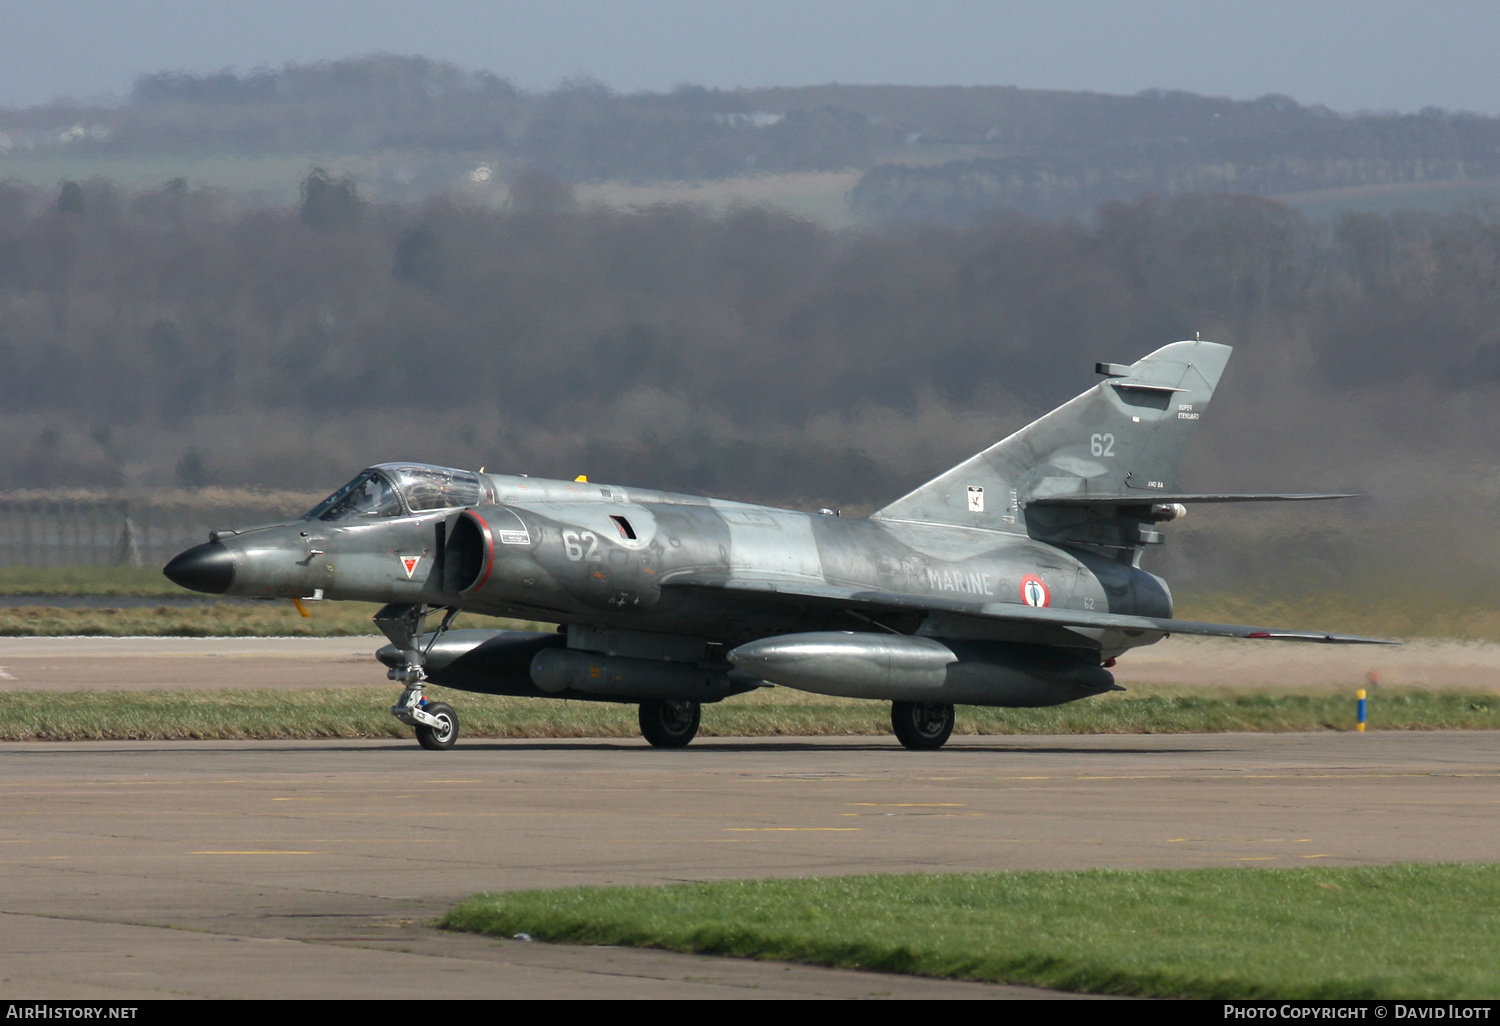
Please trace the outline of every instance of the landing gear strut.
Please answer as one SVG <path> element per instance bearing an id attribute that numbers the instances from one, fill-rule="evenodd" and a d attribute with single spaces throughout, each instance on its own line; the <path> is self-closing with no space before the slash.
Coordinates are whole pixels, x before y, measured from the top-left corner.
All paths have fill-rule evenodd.
<path id="1" fill-rule="evenodd" d="M 403 654 L 404 666 L 388 670 L 388 679 L 403 683 L 403 693 L 389 711 L 396 719 L 415 728 L 418 742 L 426 750 L 445 750 L 454 747 L 459 733 L 458 718 L 450 705 L 438 702 L 429 702 L 425 696 L 425 659 L 432 646 L 449 628 L 460 610 L 449 608 L 425 649 L 418 644 L 429 609 L 426 605 L 392 605 L 381 608 L 374 617 L 375 624 Z"/>

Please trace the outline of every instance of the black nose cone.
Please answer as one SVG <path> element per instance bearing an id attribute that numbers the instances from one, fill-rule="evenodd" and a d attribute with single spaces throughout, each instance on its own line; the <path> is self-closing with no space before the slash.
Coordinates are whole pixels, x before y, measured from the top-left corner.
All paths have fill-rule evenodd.
<path id="1" fill-rule="evenodd" d="M 216 541 L 195 546 L 177 555 L 164 568 L 163 573 L 173 582 L 183 587 L 197 591 L 218 594 L 226 592 L 234 581 L 234 555 L 221 543 Z"/>

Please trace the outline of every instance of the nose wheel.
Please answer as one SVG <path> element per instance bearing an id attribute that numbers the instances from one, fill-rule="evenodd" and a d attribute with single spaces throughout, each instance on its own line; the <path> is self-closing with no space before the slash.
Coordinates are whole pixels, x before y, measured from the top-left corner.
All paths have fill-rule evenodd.
<path id="1" fill-rule="evenodd" d="M 416 737 L 422 748 L 433 751 L 451 749 L 456 742 L 459 732 L 458 720 L 452 708 L 444 702 L 426 703 L 424 711 L 433 719 L 434 723 L 418 722 L 415 727 Z"/>

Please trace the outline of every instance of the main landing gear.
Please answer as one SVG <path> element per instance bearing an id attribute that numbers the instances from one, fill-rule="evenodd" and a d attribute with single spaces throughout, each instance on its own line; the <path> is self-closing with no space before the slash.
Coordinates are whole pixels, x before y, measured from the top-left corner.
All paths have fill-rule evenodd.
<path id="1" fill-rule="evenodd" d="M 911 750 L 934 750 L 943 746 L 949 738 L 955 726 L 955 715 L 954 706 L 950 704 L 894 701 L 892 705 L 891 718 L 893 730 L 904 747 Z"/>
<path id="2" fill-rule="evenodd" d="M 700 725 L 701 707 L 699 702 L 684 700 L 653 700 L 641 703 L 639 710 L 639 723 L 642 734 L 653 747 L 664 748 L 678 748 L 687 746 L 694 738 Z"/>
<path id="3" fill-rule="evenodd" d="M 374 621 L 381 630 L 403 653 L 404 667 L 388 670 L 388 678 L 403 683 L 403 693 L 389 711 L 397 720 L 414 727 L 418 743 L 426 750 L 446 750 L 455 746 L 459 733 L 459 721 L 452 707 L 445 703 L 428 701 L 424 692 L 425 679 L 424 662 L 428 651 L 449 628 L 459 612 L 457 608 L 449 608 L 425 649 L 417 647 L 429 609 L 426 605 L 387 605 L 376 613 Z"/>

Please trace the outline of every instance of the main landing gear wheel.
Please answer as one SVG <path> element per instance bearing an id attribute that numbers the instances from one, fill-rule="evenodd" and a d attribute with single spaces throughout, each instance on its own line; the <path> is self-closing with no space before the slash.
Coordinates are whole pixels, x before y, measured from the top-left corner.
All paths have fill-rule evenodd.
<path id="1" fill-rule="evenodd" d="M 642 734 L 653 747 L 666 748 L 678 748 L 687 746 L 695 736 L 700 725 L 701 708 L 700 703 L 693 701 L 674 701 L 654 700 L 641 703 L 639 710 L 639 723 Z"/>
<path id="2" fill-rule="evenodd" d="M 892 705 L 891 718 L 893 729 L 898 739 L 908 750 L 933 750 L 942 747 L 950 737 L 955 725 L 954 707 L 949 704 L 894 701 Z"/>
<path id="3" fill-rule="evenodd" d="M 434 726 L 418 722 L 415 728 L 417 740 L 425 750 L 443 750 L 450 749 L 455 745 L 459 731 L 458 719 L 453 709 L 445 703 L 430 703 L 424 707 L 424 711 L 438 720 L 438 724 Z"/>

